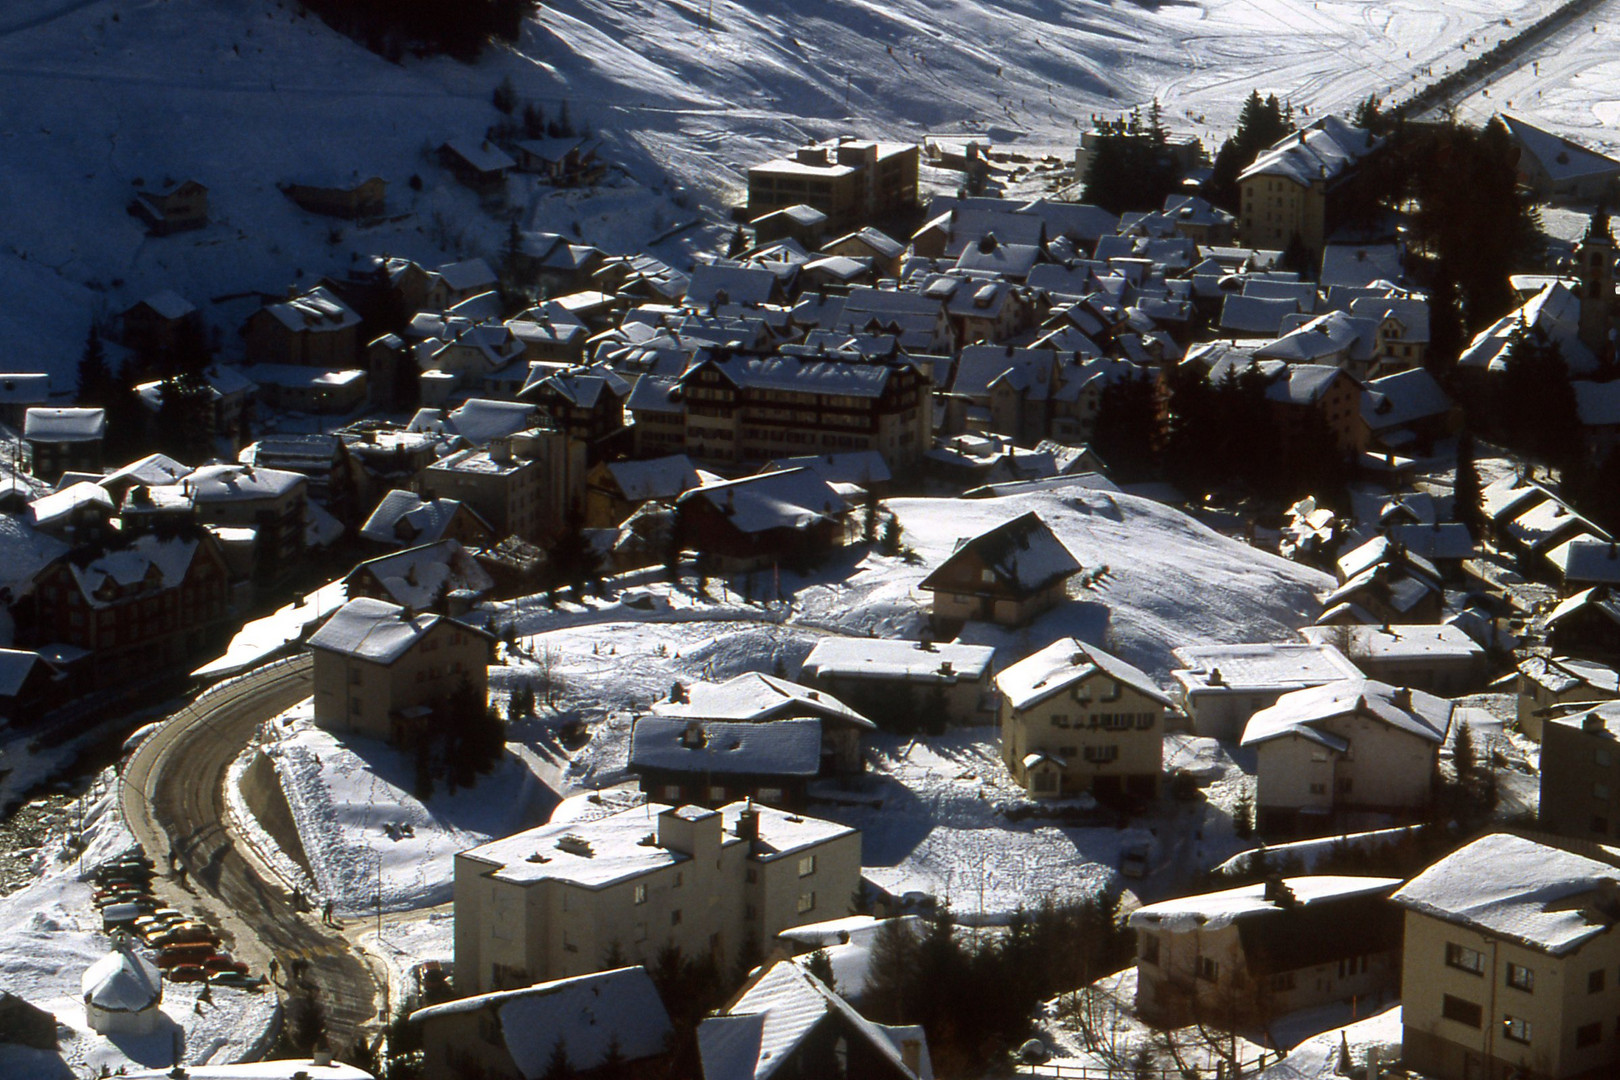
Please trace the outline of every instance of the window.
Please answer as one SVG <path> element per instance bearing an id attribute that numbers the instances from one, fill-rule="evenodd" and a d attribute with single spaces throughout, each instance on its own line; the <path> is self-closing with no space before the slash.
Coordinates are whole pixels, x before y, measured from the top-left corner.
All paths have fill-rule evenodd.
<path id="1" fill-rule="evenodd" d="M 637 883 L 634 887 L 634 903 L 638 905 L 646 903 L 647 899 L 647 887 L 645 883 Z"/>
<path id="2" fill-rule="evenodd" d="M 634 933 L 634 940 L 637 942 L 643 942 L 647 940 L 648 932 L 646 922 L 639 922 L 635 924 Z"/>
<path id="3" fill-rule="evenodd" d="M 727 790 L 724 786 L 712 785 L 708 789 L 708 799 L 714 802 L 724 802 L 727 798 Z"/>
<path id="4" fill-rule="evenodd" d="M 671 911 L 670 920 L 672 926 L 680 925 L 682 920 L 682 913 L 680 909 L 675 909 Z"/>
<path id="5" fill-rule="evenodd" d="M 1528 1020 L 1510 1015 L 1503 1015 L 1503 1036 L 1511 1041 L 1527 1044 L 1531 1041 L 1531 1025 Z"/>
<path id="6" fill-rule="evenodd" d="M 798 876 L 803 877 L 811 875 L 816 871 L 816 857 L 813 853 L 802 857 L 798 861 Z"/>
<path id="7" fill-rule="evenodd" d="M 1104 764 L 1116 761 L 1119 755 L 1119 749 L 1117 745 L 1107 745 L 1105 746 L 1087 746 L 1084 753 L 1085 759 L 1089 762 L 1097 764 Z"/>
<path id="8" fill-rule="evenodd" d="M 1601 816 L 1594 816 L 1591 820 L 1591 831 L 1598 834 L 1603 835 L 1607 834 L 1608 830 L 1606 818 Z"/>
<path id="9" fill-rule="evenodd" d="M 1353 779 L 1349 777 L 1341 777 L 1336 780 L 1336 789 L 1338 794 L 1343 795 L 1351 794 Z"/>
<path id="10" fill-rule="evenodd" d="M 356 667 L 351 667 L 348 671 L 348 681 L 350 685 L 360 685 L 362 681 L 362 671 Z"/>
<path id="11" fill-rule="evenodd" d="M 815 906 L 815 893 L 813 890 L 799 894 L 797 905 L 797 909 L 798 913 L 803 914 L 814 910 Z"/>
<path id="12" fill-rule="evenodd" d="M 1594 782 L 1592 785 L 1592 798 L 1606 801 L 1609 797 L 1609 789 L 1608 785 L 1602 783 Z"/>
<path id="13" fill-rule="evenodd" d="M 1443 1018 L 1474 1028 L 1480 1028 L 1482 1016 L 1481 1007 L 1477 1004 L 1448 994 L 1443 996 L 1442 1005 L 1442 1014 Z"/>
<path id="14" fill-rule="evenodd" d="M 677 871 L 674 880 L 674 887 L 680 887 L 683 885 L 684 875 L 684 871 Z"/>
<path id="15" fill-rule="evenodd" d="M 1478 951 L 1456 943 L 1446 943 L 1445 961 L 1448 966 L 1476 974 L 1481 974 L 1483 970 L 1483 954 Z"/>
<path id="16" fill-rule="evenodd" d="M 1142 936 L 1141 961 L 1148 964 L 1155 965 L 1159 964 L 1160 944 L 1158 934 L 1146 931 Z"/>
<path id="17" fill-rule="evenodd" d="M 1508 962 L 1506 973 L 1506 982 L 1508 986 L 1525 992 L 1532 992 L 1534 983 L 1533 969 L 1514 963 Z"/>
<path id="18" fill-rule="evenodd" d="M 1579 1026 L 1576 1030 L 1576 1035 L 1575 1039 L 1577 1047 L 1585 1047 L 1595 1045 L 1601 1041 L 1602 1024 L 1595 1022 Z"/>
<path id="19" fill-rule="evenodd" d="M 1611 756 L 1610 751 L 1606 748 L 1597 748 L 1594 753 L 1594 763 L 1601 767 L 1607 767 L 1611 765 Z"/>
<path id="20" fill-rule="evenodd" d="M 1198 977 L 1205 980 L 1214 981 L 1218 980 L 1219 967 L 1218 962 L 1209 957 L 1200 957 L 1198 963 Z"/>
<path id="21" fill-rule="evenodd" d="M 1588 980 L 1588 993 L 1601 993 L 1605 988 L 1605 969 L 1598 969 L 1589 973 Z"/>
<path id="22" fill-rule="evenodd" d="M 1326 795 L 1326 784 L 1322 782 L 1312 782 L 1309 786 L 1310 795 Z"/>

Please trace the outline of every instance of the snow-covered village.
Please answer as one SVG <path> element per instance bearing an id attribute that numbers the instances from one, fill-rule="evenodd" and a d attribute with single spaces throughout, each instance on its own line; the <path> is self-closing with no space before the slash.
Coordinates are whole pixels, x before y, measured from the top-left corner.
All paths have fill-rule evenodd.
<path id="1" fill-rule="evenodd" d="M 0 473 L 0 1080 L 1539 1080 L 1620 1078 L 1620 225 L 1620 6 L 1607 0 L 887 0 L 11 0 L 0 6 L 0 168 L 11 208 L 0 235 Z"/>

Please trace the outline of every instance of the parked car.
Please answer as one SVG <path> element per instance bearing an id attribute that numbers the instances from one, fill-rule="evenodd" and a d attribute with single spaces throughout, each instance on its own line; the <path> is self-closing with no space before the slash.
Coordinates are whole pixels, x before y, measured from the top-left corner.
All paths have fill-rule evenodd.
<path id="1" fill-rule="evenodd" d="M 118 903 L 109 905 L 102 909 L 103 929 L 109 932 L 115 929 L 132 927 L 136 919 L 146 913 L 136 903 Z"/>
<path id="2" fill-rule="evenodd" d="M 247 962 L 232 959 L 228 954 L 213 954 L 204 960 L 202 966 L 212 974 L 229 971 L 245 975 L 249 970 Z"/>
<path id="3" fill-rule="evenodd" d="M 263 988 L 267 983 L 266 977 L 262 974 L 258 976 L 251 976 L 235 971 L 225 971 L 212 974 L 208 977 L 208 982 L 212 985 L 226 986 L 250 990 L 258 990 Z"/>
<path id="4" fill-rule="evenodd" d="M 201 965 L 188 964 L 169 968 L 167 972 L 167 978 L 173 982 L 206 982 L 209 974 Z"/>
<path id="5" fill-rule="evenodd" d="M 190 943 L 201 943 L 218 944 L 219 937 L 206 925 L 194 922 L 185 922 L 172 927 L 156 937 L 154 944 L 161 946 Z"/>
<path id="6" fill-rule="evenodd" d="M 1149 873 L 1152 850 L 1151 841 L 1140 841 L 1125 846 L 1121 851 L 1120 872 L 1122 876 L 1133 878 L 1143 878 Z"/>
<path id="7" fill-rule="evenodd" d="M 202 966 L 210 954 L 211 946 L 203 945 L 199 947 L 171 947 L 162 949 L 154 960 L 155 965 L 161 968 L 169 968 L 186 965 Z"/>

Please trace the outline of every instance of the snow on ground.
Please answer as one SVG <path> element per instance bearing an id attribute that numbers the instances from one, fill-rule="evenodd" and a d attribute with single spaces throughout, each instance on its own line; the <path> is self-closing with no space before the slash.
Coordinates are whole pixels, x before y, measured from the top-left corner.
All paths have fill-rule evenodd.
<path id="1" fill-rule="evenodd" d="M 214 986 L 211 1003 L 198 1003 L 198 985 L 164 983 L 162 1010 L 165 1016 L 154 1036 L 105 1038 L 87 1029 L 80 985 L 81 974 L 110 949 L 92 898 L 92 884 L 80 878 L 101 862 L 134 847 L 134 840 L 118 815 L 116 778 L 109 769 L 86 794 L 83 859 L 68 847 L 65 834 L 58 834 L 41 850 L 35 866 L 39 881 L 0 899 L 0 987 L 55 1015 L 59 1023 L 60 1049 L 55 1055 L 0 1043 L 0 1075 L 10 1080 L 51 1080 L 125 1068 L 168 1066 L 175 1062 L 175 1046 L 181 1046 L 181 1061 L 192 1064 L 239 1060 L 257 1051 L 275 1020 L 275 996 L 270 994 Z M 69 815 L 77 829 L 78 810 Z"/>
<path id="2" fill-rule="evenodd" d="M 243 756 L 263 752 L 271 759 L 296 821 L 313 876 L 310 886 L 317 897 L 334 899 L 336 911 L 357 917 L 376 913 L 379 888 L 384 912 L 438 905 L 451 899 L 454 853 L 544 821 L 554 800 L 520 757 L 509 756 L 475 786 L 450 793 L 440 779 L 426 805 L 414 797 L 414 756 L 379 741 L 355 737 L 340 738 L 313 726 L 311 704 L 306 700 L 266 726 L 275 735 Z M 239 821 L 245 817 L 245 806 L 232 806 Z"/>
<path id="3" fill-rule="evenodd" d="M 207 301 L 257 291 L 280 295 L 290 281 L 343 270 L 359 254 L 384 251 L 434 262 L 499 251 L 509 215 L 531 228 L 564 232 L 616 252 L 642 247 L 674 226 L 699 218 L 714 222 L 740 196 L 747 166 L 784 153 L 806 137 L 848 132 L 912 140 L 931 130 L 965 130 L 1066 153 L 1095 112 L 1114 115 L 1159 96 L 1171 128 L 1218 142 L 1252 88 L 1278 92 L 1314 114 L 1347 110 L 1365 94 L 1410 86 L 1418 69 L 1440 73 L 1554 7 L 1558 0 L 1461 0 L 1438 7 L 1424 0 L 1226 0 L 1114 5 L 1078 0 L 891 0 L 784 4 L 771 0 L 558 0 L 544 5 L 513 48 L 492 49 L 474 66 L 440 58 L 389 64 L 282 0 L 10 0 L 0 20 L 0 178 L 13 203 L 0 259 L 0 288 L 13 301 L 0 315 L 0 337 L 68 394 L 86 325 L 165 287 L 189 297 L 222 332 L 227 355 L 240 351 L 235 331 L 257 300 Z M 490 92 L 503 77 L 554 117 L 567 102 L 573 121 L 590 127 L 625 171 L 600 191 L 547 192 L 515 179 L 503 203 L 487 213 L 432 160 L 429 150 L 451 136 L 477 138 L 499 119 Z M 388 179 L 391 221 L 365 227 L 310 215 L 289 204 L 274 184 L 313 172 L 344 176 L 356 170 Z M 199 232 L 149 239 L 124 209 L 137 178 L 155 182 L 193 177 L 209 187 L 213 221 Z M 1570 93 L 1600 120 L 1612 114 L 1592 93 L 1613 82 L 1586 49 L 1569 49 L 1549 94 Z M 659 246 L 677 262 L 724 237 L 717 224 Z"/>
<path id="4" fill-rule="evenodd" d="M 1342 1051 L 1348 1046 L 1352 1064 L 1358 1067 L 1365 1065 L 1368 1050 L 1377 1047 L 1385 1064 L 1399 1059 L 1402 1044 L 1401 1007 L 1396 1005 L 1370 1017 L 1317 1034 L 1295 1046 L 1286 1059 L 1262 1072 L 1256 1080 L 1332 1080 L 1342 1074 L 1338 1068 Z"/>

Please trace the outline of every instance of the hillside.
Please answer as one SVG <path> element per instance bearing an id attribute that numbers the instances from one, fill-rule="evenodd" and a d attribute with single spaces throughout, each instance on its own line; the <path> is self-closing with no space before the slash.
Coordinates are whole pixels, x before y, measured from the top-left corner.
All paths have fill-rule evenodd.
<path id="1" fill-rule="evenodd" d="M 345 267 L 361 253 L 390 252 L 433 262 L 498 250 L 507 226 L 431 161 L 430 148 L 453 136 L 477 137 L 500 118 L 489 97 L 502 76 L 554 115 L 565 101 L 625 168 L 599 193 L 535 193 L 514 182 L 509 209 L 528 228 L 572 232 L 613 252 L 639 249 L 670 227 L 702 217 L 718 222 L 751 163 L 781 152 L 805 136 L 849 130 L 912 138 L 931 130 L 989 130 L 998 140 L 1067 149 L 1094 112 L 1115 113 L 1160 95 L 1172 127 L 1212 139 L 1227 126 L 1250 87 L 1272 89 L 1315 111 L 1347 108 L 1365 93 L 1404 83 L 1423 65 L 1443 69 L 1473 37 L 1507 34 L 1500 21 L 1535 18 L 1552 0 L 1469 0 L 1437 10 L 1421 0 L 1206 0 L 1158 5 L 1047 0 L 829 0 L 808 6 L 777 0 L 560 0 L 548 3 L 512 49 L 493 50 L 471 67 L 444 58 L 391 64 L 337 34 L 287 0 L 12 0 L 0 15 L 0 174 L 11 210 L 0 246 L 0 336 L 14 369 L 51 369 L 65 395 L 88 322 L 171 287 L 203 307 L 229 354 L 240 346 L 234 331 L 258 299 L 206 302 L 252 292 L 275 293 Z M 388 179 L 392 221 L 364 229 L 303 213 L 280 196 L 275 182 L 312 174 L 346 175 L 358 169 Z M 210 187 L 214 222 L 199 232 L 151 240 L 124 210 L 136 178 L 155 181 L 193 177 Z M 686 233 L 659 250 L 677 262 L 723 235 L 720 226 Z"/>

